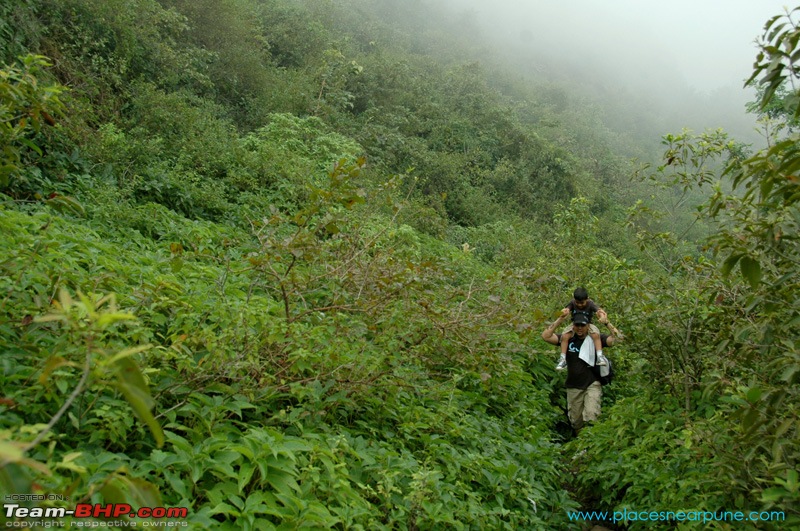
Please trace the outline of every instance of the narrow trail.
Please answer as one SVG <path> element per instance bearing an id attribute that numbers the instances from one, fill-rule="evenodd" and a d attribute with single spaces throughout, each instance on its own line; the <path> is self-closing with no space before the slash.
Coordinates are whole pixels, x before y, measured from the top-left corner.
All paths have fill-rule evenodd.
<path id="1" fill-rule="evenodd" d="M 592 496 L 581 490 L 575 480 L 589 464 L 582 458 L 586 453 L 575 454 L 570 443 L 578 437 L 573 433 L 566 415 L 566 404 L 564 410 L 564 419 L 554 427 L 557 433 L 563 438 L 562 451 L 560 458 L 565 470 L 565 476 L 562 486 L 579 505 L 576 512 L 590 513 L 605 510 L 599 507 L 600 497 Z M 617 526 L 612 523 L 596 519 L 574 522 L 576 530 L 585 531 L 614 531 L 623 530 L 625 527 Z M 601 417 L 597 422 L 603 422 Z"/>
<path id="2" fill-rule="evenodd" d="M 587 496 L 578 489 L 573 481 L 574 478 L 581 473 L 581 464 L 571 457 L 562 455 L 562 459 L 568 460 L 566 468 L 568 473 L 563 485 L 564 489 L 569 492 L 571 497 L 580 504 L 577 512 L 591 513 L 599 510 L 598 505 L 599 499 L 593 497 Z M 608 522 L 595 520 L 588 520 L 580 522 L 575 522 L 576 528 L 582 531 L 614 531 L 624 529 Z"/>

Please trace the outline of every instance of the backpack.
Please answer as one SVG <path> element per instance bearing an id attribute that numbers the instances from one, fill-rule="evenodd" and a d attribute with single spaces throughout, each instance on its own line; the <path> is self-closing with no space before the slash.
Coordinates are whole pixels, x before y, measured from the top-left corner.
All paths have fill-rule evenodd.
<path id="1" fill-rule="evenodd" d="M 591 368 L 600 381 L 601 385 L 605 386 L 611 383 L 614 377 L 614 372 L 612 360 L 606 357 L 608 363 L 605 367 L 596 365 Z"/>

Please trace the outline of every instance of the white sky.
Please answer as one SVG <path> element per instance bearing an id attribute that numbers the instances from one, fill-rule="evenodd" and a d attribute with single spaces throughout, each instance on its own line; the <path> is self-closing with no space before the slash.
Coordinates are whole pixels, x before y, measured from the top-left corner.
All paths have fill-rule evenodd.
<path id="1" fill-rule="evenodd" d="M 795 7 L 800 4 L 800 0 L 790 3 L 785 0 L 450 0 L 454 5 L 475 11 L 479 19 L 500 30 L 498 36 L 519 41 L 523 31 L 530 46 L 545 52 L 551 57 L 563 57 L 566 63 L 580 68 L 586 62 L 611 74 L 620 73 L 624 79 L 639 73 L 651 81 L 658 81 L 660 76 L 683 77 L 687 84 L 702 92 L 709 92 L 721 87 L 739 86 L 750 75 L 757 50 L 754 43 L 769 18 L 784 12 L 784 6 Z"/>

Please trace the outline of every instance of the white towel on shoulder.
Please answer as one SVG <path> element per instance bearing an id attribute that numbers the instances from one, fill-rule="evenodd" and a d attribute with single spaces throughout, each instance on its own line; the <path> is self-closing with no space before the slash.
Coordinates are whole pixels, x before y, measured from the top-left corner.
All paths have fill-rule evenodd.
<path id="1" fill-rule="evenodd" d="M 587 335 L 582 344 L 580 348 L 579 354 L 579 358 L 586 362 L 588 365 L 593 366 L 595 365 L 596 355 L 594 341 L 591 336 Z"/>
<path id="2" fill-rule="evenodd" d="M 588 335 L 583 342 L 579 352 L 579 357 L 589 365 L 593 367 L 596 365 L 596 350 L 594 344 L 594 340 Z M 609 375 L 610 371 L 610 365 L 599 366 L 600 377 L 605 377 Z"/>

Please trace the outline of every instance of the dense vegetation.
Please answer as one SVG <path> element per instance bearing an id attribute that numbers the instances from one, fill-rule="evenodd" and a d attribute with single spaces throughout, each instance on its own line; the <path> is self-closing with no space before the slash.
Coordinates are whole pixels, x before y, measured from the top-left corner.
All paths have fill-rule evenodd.
<path id="1" fill-rule="evenodd" d="M 188 523 L 201 529 L 570 529 L 569 510 L 783 511 L 787 521 L 749 526 L 780 529 L 800 523 L 798 404 L 800 305 L 798 150 L 797 28 L 787 15 L 768 22 L 751 82 L 762 89 L 752 111 L 763 115 L 769 146 L 753 153 L 720 131 L 666 134 L 662 153 L 653 154 L 652 140 L 609 129 L 600 106 L 552 83 L 522 84 L 496 64 L 468 20 L 453 18 L 434 2 L 255 0 L 21 0 L 0 4 L 0 347 L 0 482 L 3 492 L 69 495 L 63 506 L 92 501 L 189 508 Z M 563 377 L 552 370 L 557 356 L 538 337 L 577 285 L 585 285 L 628 338 L 611 353 L 619 377 L 605 392 L 603 419 L 573 439 L 564 427 Z M 630 529 L 659 527 L 632 521 Z"/>

